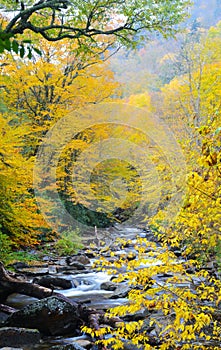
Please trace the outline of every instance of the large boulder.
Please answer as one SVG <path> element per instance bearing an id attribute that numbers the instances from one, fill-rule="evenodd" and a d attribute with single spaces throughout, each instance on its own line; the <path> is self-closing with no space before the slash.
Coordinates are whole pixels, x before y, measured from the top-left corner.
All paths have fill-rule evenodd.
<path id="1" fill-rule="evenodd" d="M 115 283 L 110 281 L 105 281 L 107 282 L 103 282 L 100 286 L 100 289 L 110 291 L 115 291 L 117 289 L 118 285 L 118 284 Z"/>
<path id="2" fill-rule="evenodd" d="M 48 267 L 43 266 L 37 267 L 39 266 L 29 267 L 31 266 L 27 267 L 17 268 L 16 271 L 18 271 L 18 272 L 26 275 L 27 276 L 43 276 L 48 274 L 49 272 L 49 271 Z"/>
<path id="3" fill-rule="evenodd" d="M 17 328 L 11 327 L 2 327 L 4 328 L 0 328 L 0 347 L 20 347 L 26 345 L 33 345 L 39 343 L 41 336 L 38 330 L 34 329 Z"/>
<path id="4" fill-rule="evenodd" d="M 16 312 L 9 316 L 5 323 L 5 325 L 13 327 L 18 327 L 33 328 L 37 329 L 42 333 L 48 335 L 61 335 L 66 334 L 71 332 L 75 333 L 76 328 L 79 323 L 79 318 L 77 314 L 77 306 L 63 299 L 58 297 L 53 296 L 38 301 L 26 306 L 22 309 Z"/>
<path id="5" fill-rule="evenodd" d="M 86 255 L 80 254 L 81 255 L 71 256 L 66 258 L 66 261 L 68 265 L 73 266 L 76 262 L 81 263 L 81 264 L 86 265 L 90 264 L 90 260 Z"/>
<path id="6" fill-rule="evenodd" d="M 67 272 L 65 273 L 71 274 L 69 273 L 73 270 L 75 271 L 80 270 L 78 271 L 86 270 L 85 264 L 84 266 L 82 263 L 75 261 L 73 261 L 71 265 L 72 266 L 58 266 L 56 267 L 57 273 L 62 273 Z"/>
<path id="7" fill-rule="evenodd" d="M 72 288 L 72 283 L 70 280 L 63 278 L 55 276 L 51 276 L 50 275 L 46 276 L 33 279 L 33 283 L 36 283 L 44 287 L 55 289 L 68 289 Z"/>
<path id="8" fill-rule="evenodd" d="M 110 298 L 112 299 L 125 298 L 127 297 L 129 293 L 132 288 L 132 287 L 127 285 L 127 284 L 120 284 L 122 283 L 118 284 L 117 288 L 114 292 L 112 296 Z"/>

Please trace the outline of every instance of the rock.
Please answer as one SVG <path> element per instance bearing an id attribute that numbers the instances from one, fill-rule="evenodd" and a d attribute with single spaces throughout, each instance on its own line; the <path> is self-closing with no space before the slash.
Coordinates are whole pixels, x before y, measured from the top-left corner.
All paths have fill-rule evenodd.
<path id="1" fill-rule="evenodd" d="M 164 273 L 160 274 L 157 274 L 155 278 L 161 279 L 164 278 L 171 278 L 175 275 L 168 273 Z M 153 283 L 153 280 L 152 281 Z"/>
<path id="2" fill-rule="evenodd" d="M 27 263 L 23 262 L 16 262 L 10 265 L 13 266 L 16 270 L 19 269 L 25 268 L 29 268 L 29 265 Z"/>
<path id="3" fill-rule="evenodd" d="M 52 258 L 48 256 L 44 256 L 42 259 L 43 262 L 49 262 L 51 259 Z"/>
<path id="4" fill-rule="evenodd" d="M 57 272 L 60 272 L 69 271 L 69 272 L 73 270 L 86 270 L 86 267 L 82 264 L 78 262 L 73 262 L 71 266 L 60 266 L 62 267 L 57 266 Z"/>
<path id="5" fill-rule="evenodd" d="M 4 304 L 0 304 L 0 324 L 3 324 L 6 320 L 11 313 L 12 315 L 12 313 L 17 311 L 17 309 L 16 309 Z"/>
<path id="6" fill-rule="evenodd" d="M 87 250 L 86 252 L 85 250 L 85 255 L 89 258 L 93 258 L 97 256 L 97 253 L 95 251 L 91 251 Z"/>
<path id="7" fill-rule="evenodd" d="M 132 252 L 131 252 L 129 253 L 128 253 L 127 257 L 126 257 L 128 261 L 135 260 L 136 258 L 136 254 Z"/>
<path id="8" fill-rule="evenodd" d="M 84 265 L 84 264 L 81 263 L 77 261 L 74 261 L 71 263 L 71 267 L 74 268 L 78 270 L 85 270 L 86 269 Z"/>
<path id="9" fill-rule="evenodd" d="M 100 289 L 110 291 L 115 291 L 117 289 L 118 285 L 116 283 L 109 281 L 105 282 L 104 282 L 100 285 Z"/>
<path id="10" fill-rule="evenodd" d="M 24 350 L 21 348 L 16 348 L 12 347 L 14 348 L 10 347 L 2 347 L 4 348 L 0 348 L 0 350 Z"/>
<path id="11" fill-rule="evenodd" d="M 72 343 L 72 344 L 61 345 L 57 345 L 50 348 L 52 350 L 84 350 L 86 349 L 82 347 L 76 343 Z"/>
<path id="12" fill-rule="evenodd" d="M 0 323 L 4 322 L 8 317 L 8 315 L 6 313 L 2 312 L 0 312 Z"/>
<path id="13" fill-rule="evenodd" d="M 57 274 L 57 269 L 55 265 L 50 265 L 49 264 L 48 269 L 49 274 Z"/>
<path id="14" fill-rule="evenodd" d="M 41 337 L 39 331 L 35 329 L 18 328 L 10 327 L 2 327 L 4 328 L 0 328 L 0 347 L 8 346 L 11 347 L 16 346 L 31 345 L 39 343 Z"/>
<path id="15" fill-rule="evenodd" d="M 78 339 L 80 340 L 76 340 L 76 344 L 77 344 L 85 349 L 90 349 L 91 347 L 91 343 L 92 345 L 91 341 L 84 339 Z"/>
<path id="16" fill-rule="evenodd" d="M 119 284 L 117 288 L 113 294 L 110 298 L 112 299 L 123 298 L 127 297 L 129 292 L 132 288 L 127 285 L 123 284 Z"/>
<path id="17" fill-rule="evenodd" d="M 55 262 L 56 263 L 56 265 L 65 266 L 67 265 L 66 260 L 66 258 L 62 258 Z"/>
<path id="18" fill-rule="evenodd" d="M 68 289 L 72 288 L 72 283 L 71 281 L 60 277 L 52 276 L 45 276 L 41 278 L 35 278 L 32 283 L 36 283 L 44 287 L 51 288 L 55 288 Z"/>
<path id="19" fill-rule="evenodd" d="M 42 276 L 48 274 L 49 270 L 48 271 L 48 267 L 23 267 L 25 268 L 21 268 L 17 269 L 17 271 L 24 274 L 28 276 Z"/>
<path id="20" fill-rule="evenodd" d="M 150 313 L 148 309 L 144 308 L 143 309 L 136 312 L 132 314 L 129 314 L 121 318 L 125 319 L 123 320 L 129 322 L 132 321 L 137 321 L 142 319 L 142 320 L 146 318 Z"/>
<path id="21" fill-rule="evenodd" d="M 82 274 L 82 270 L 78 270 L 72 269 L 70 266 L 70 270 L 64 270 L 62 273 L 62 274 L 67 275 L 75 275 Z M 90 274 L 91 272 L 91 270 L 85 270 L 87 269 L 83 270 L 83 273 L 86 274 Z"/>
<path id="22" fill-rule="evenodd" d="M 144 346 L 139 346 L 139 345 L 137 346 L 133 344 L 129 343 L 130 342 L 126 340 L 124 343 L 124 345 L 123 350 L 144 350 Z M 148 336 L 148 344 L 153 347 L 155 348 L 157 346 L 161 345 L 161 343 L 158 339 L 157 337 Z"/>
<path id="23" fill-rule="evenodd" d="M 22 309 L 16 312 L 9 316 L 4 325 L 14 327 L 12 326 L 33 328 L 38 329 L 42 333 L 46 335 L 61 335 L 66 334 L 71 332 L 73 333 L 77 327 L 79 320 L 76 314 L 76 307 L 70 303 L 60 298 L 52 296 L 38 301 L 32 304 L 26 306 Z"/>
<path id="24" fill-rule="evenodd" d="M 132 241 L 130 239 L 128 242 L 127 240 L 124 244 L 124 248 L 133 248 L 134 245 Z"/>
<path id="25" fill-rule="evenodd" d="M 76 288 L 80 285 L 80 281 L 76 280 L 78 279 L 73 279 L 72 282 L 73 286 Z"/>
<path id="26" fill-rule="evenodd" d="M 182 252 L 179 250 L 175 250 L 173 251 L 174 255 L 176 255 L 177 257 L 181 257 L 182 256 Z"/>
<path id="27" fill-rule="evenodd" d="M 204 267 L 203 265 L 203 269 L 207 270 L 211 270 L 219 268 L 218 267 L 217 261 L 213 261 L 215 260 L 208 262 Z"/>
<path id="28" fill-rule="evenodd" d="M 141 350 L 145 349 L 139 346 L 133 345 L 135 344 L 130 344 L 129 342 L 125 341 L 123 346 L 123 350 Z"/>
<path id="29" fill-rule="evenodd" d="M 86 265 L 90 264 L 90 259 L 85 255 L 82 254 L 80 255 L 68 257 L 67 256 L 66 261 L 69 266 L 74 266 L 72 265 L 76 263 L 74 262 L 78 262 L 84 265 Z"/>

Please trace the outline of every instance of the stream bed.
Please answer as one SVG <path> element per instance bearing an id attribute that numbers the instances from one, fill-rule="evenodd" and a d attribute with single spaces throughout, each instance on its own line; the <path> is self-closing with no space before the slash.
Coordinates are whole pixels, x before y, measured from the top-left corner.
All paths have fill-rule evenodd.
<path id="1" fill-rule="evenodd" d="M 94 257 L 90 258 L 86 263 L 83 270 L 72 270 L 70 266 L 67 267 L 66 257 L 62 257 L 55 260 L 45 257 L 45 264 L 39 267 L 25 267 L 17 268 L 17 271 L 26 275 L 31 282 L 44 276 L 50 275 L 63 278 L 72 282 L 71 283 L 72 287 L 67 289 L 55 289 L 54 291 L 64 295 L 66 297 L 75 301 L 84 303 L 90 307 L 99 310 L 105 310 L 115 306 L 126 304 L 127 300 L 126 296 L 128 292 L 128 288 L 126 283 L 121 283 L 120 290 L 115 291 L 111 290 L 108 290 L 106 283 L 111 282 L 112 276 L 106 272 L 101 271 L 97 272 L 93 267 Z M 50 349 L 54 346 L 57 345 L 61 347 L 66 344 L 76 343 L 80 345 L 86 342 L 87 336 L 83 335 L 76 337 L 65 336 L 47 337 L 43 337 L 40 344 L 31 347 L 23 347 L 24 350 L 33 350 L 31 349 L 42 350 Z M 137 236 L 145 238 L 147 237 L 147 233 L 141 229 L 130 227 L 119 227 L 111 236 L 112 243 L 118 237 L 127 240 L 131 240 L 135 245 Z M 20 309 L 27 305 L 34 303 L 38 299 L 28 296 L 14 293 L 7 298 L 7 305 L 15 308 Z M 134 253 L 133 244 L 124 251 L 120 250 L 114 253 L 121 255 L 123 253 L 129 254 L 130 252 Z M 110 238 L 108 242 L 110 245 Z M 83 268 L 80 264 L 79 267 Z"/>
<path id="2" fill-rule="evenodd" d="M 64 257 L 45 256 L 42 260 L 42 264 L 38 266 L 23 266 L 17 265 L 16 269 L 18 273 L 24 274 L 29 281 L 37 283 L 44 286 L 45 281 L 49 278 L 53 281 L 55 278 L 58 282 L 61 280 L 68 284 L 68 288 L 53 288 L 54 292 L 60 293 L 65 297 L 74 301 L 82 303 L 88 307 L 100 311 L 105 311 L 113 307 L 123 305 L 128 302 L 127 295 L 131 288 L 125 281 L 116 284 L 112 282 L 113 276 L 106 271 L 98 271 L 94 268 L 93 264 L 96 258 L 96 253 L 100 252 L 102 248 L 98 245 L 93 245 L 92 252 L 86 248 L 82 250 L 76 255 L 70 257 L 62 256 Z M 110 251 L 114 250 L 115 259 L 123 255 L 128 256 L 137 253 L 135 246 L 139 238 L 145 238 L 150 244 L 149 251 L 153 253 L 151 246 L 154 237 L 151 231 L 130 227 L 118 226 L 105 241 L 105 249 L 102 249 L 102 256 L 111 263 L 113 258 Z M 80 349 L 86 349 L 97 350 L 95 345 L 91 346 L 90 340 L 86 335 L 78 333 L 80 335 L 70 336 L 47 336 L 43 337 L 38 345 L 21 347 L 24 350 L 43 350 L 56 349 L 64 349 L 65 344 L 78 344 Z M 39 300 L 25 295 L 17 294 L 11 294 L 7 300 L 7 305 L 15 308 L 20 309 Z M 152 265 L 162 265 L 161 261 L 153 258 L 146 250 L 145 254 L 147 262 L 141 264 L 135 268 L 140 269 L 148 267 Z M 131 243 L 122 247 L 115 244 L 117 238 L 121 238 Z M 165 283 L 165 276 L 160 274 L 156 279 L 158 285 Z M 184 282 L 179 286 L 182 288 L 189 287 L 188 282 Z M 155 250 L 162 251 L 161 245 L 157 244 L 154 251 L 155 255 Z M 126 270 L 126 265 L 119 270 L 123 274 Z M 175 263 L 184 261 L 179 258 L 173 262 Z M 100 239 L 105 239 L 100 232 Z M 135 260 L 137 255 L 133 255 Z"/>
<path id="3" fill-rule="evenodd" d="M 127 302 L 126 294 L 129 292 L 126 284 L 121 284 L 121 289 L 116 291 L 106 289 L 105 284 L 111 281 L 112 276 L 106 272 L 97 272 L 93 267 L 94 258 L 89 258 L 89 260 L 84 262 L 84 268 L 82 271 L 73 269 L 69 266 L 67 266 L 67 257 L 63 257 L 55 259 L 48 257 L 44 257 L 43 261 L 46 261 L 41 266 L 33 267 L 29 266 L 21 267 L 17 267 L 17 272 L 26 275 L 30 282 L 47 275 L 59 277 L 71 281 L 72 287 L 67 289 L 55 289 L 54 291 L 62 294 L 66 297 L 75 301 L 84 303 L 90 307 L 99 310 L 105 310 L 115 306 L 126 304 Z M 25 346 L 21 349 L 28 350 L 47 350 L 52 348 L 57 345 L 61 346 L 74 343 L 79 344 L 83 349 L 84 343 L 87 349 L 87 336 L 81 335 L 76 337 L 64 336 L 43 337 L 40 344 L 32 346 Z M 111 234 L 111 238 L 107 237 L 108 244 L 111 244 L 117 238 L 129 239 L 135 243 L 137 236 L 146 238 L 147 233 L 141 229 L 128 227 L 119 227 Z M 9 296 L 7 300 L 7 305 L 15 308 L 20 309 L 37 301 L 38 299 L 24 295 L 14 293 Z M 116 254 L 129 253 L 133 251 L 133 245 L 125 251 L 117 251 Z M 78 267 L 83 268 L 80 263 Z"/>

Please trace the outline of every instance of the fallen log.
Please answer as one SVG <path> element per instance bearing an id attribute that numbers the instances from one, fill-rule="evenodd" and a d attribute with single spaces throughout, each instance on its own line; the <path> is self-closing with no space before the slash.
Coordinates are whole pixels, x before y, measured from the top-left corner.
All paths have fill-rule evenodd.
<path id="1" fill-rule="evenodd" d="M 0 312 L 2 312 L 9 315 L 17 311 L 18 310 L 7 305 L 1 304 L 0 305 Z"/>
<path id="2" fill-rule="evenodd" d="M 0 291 L 1 289 L 0 296 L 0 301 L 2 304 L 6 300 L 9 295 L 13 293 L 17 293 L 26 295 L 40 299 L 48 297 L 52 295 L 53 294 L 53 290 L 45 287 L 40 286 L 36 284 L 25 281 L 20 279 L 14 274 L 12 274 L 6 270 L 2 262 L 0 262 Z"/>
<path id="3" fill-rule="evenodd" d="M 2 262 L 0 262 L 0 297 L 4 295 L 3 303 L 11 293 L 17 293 L 27 295 L 39 299 L 43 299 L 41 304 L 37 302 L 33 304 L 26 306 L 22 310 L 8 309 L 9 317 L 5 322 L 5 326 L 18 327 L 25 327 L 29 326 L 36 328 L 41 332 L 50 335 L 61 335 L 69 333 L 70 331 L 79 332 L 82 325 L 88 325 L 86 326 L 97 329 L 101 328 L 99 324 L 104 320 L 104 312 L 98 311 L 89 307 L 84 304 L 71 300 L 59 293 L 54 292 L 53 289 L 41 286 L 37 284 L 22 280 L 14 274 L 6 270 Z M 113 327 L 114 323 L 122 320 L 115 318 L 108 320 Z M 103 350 L 106 348 L 99 344 L 98 348 Z M 2 305 L 1 308 L 7 310 L 7 306 Z M 55 304 L 54 309 L 51 309 L 51 304 Z M 64 310 L 58 306 L 64 306 Z M 67 317 L 65 317 L 65 311 Z M 47 327 L 45 326 L 47 322 Z"/>

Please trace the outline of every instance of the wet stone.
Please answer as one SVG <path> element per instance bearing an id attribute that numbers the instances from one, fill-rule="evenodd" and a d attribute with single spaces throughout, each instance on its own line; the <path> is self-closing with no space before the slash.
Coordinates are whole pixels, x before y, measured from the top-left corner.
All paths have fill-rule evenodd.
<path id="1" fill-rule="evenodd" d="M 43 262 L 48 262 L 52 259 L 48 256 L 44 256 L 42 259 Z"/>
<path id="2" fill-rule="evenodd" d="M 118 285 L 116 283 L 109 281 L 105 282 L 103 282 L 100 287 L 100 289 L 110 291 L 115 291 L 117 289 Z"/>
<path id="3" fill-rule="evenodd" d="M 127 286 L 129 285 L 119 284 L 117 288 L 114 292 L 113 295 L 109 298 L 113 299 L 124 298 L 128 296 L 128 294 L 132 287 Z"/>
<path id="4" fill-rule="evenodd" d="M 56 260 L 56 264 L 62 266 L 66 266 L 67 265 L 66 260 L 66 258 L 63 258 L 59 259 L 57 262 Z"/>
<path id="5" fill-rule="evenodd" d="M 80 287 L 78 286 L 81 284 L 80 281 L 76 280 L 78 279 L 73 279 L 72 282 L 74 288 Z"/>
<path id="6" fill-rule="evenodd" d="M 12 347 L 17 346 L 21 346 L 35 344 L 39 343 L 41 337 L 39 331 L 35 329 L 31 329 L 10 327 L 2 327 L 4 328 L 0 328 L 0 346 L 2 347 L 7 346 Z"/>
<path id="7" fill-rule="evenodd" d="M 13 347 L 2 347 L 4 348 L 0 348 L 0 350 L 23 350 L 23 348 L 19 348 L 15 347 L 17 348 Z"/>
<path id="8" fill-rule="evenodd" d="M 76 340 L 76 344 L 77 344 L 85 349 L 90 349 L 91 347 L 91 342 L 89 340 L 83 339 L 78 339 L 80 340 Z"/>
<path id="9" fill-rule="evenodd" d="M 57 345 L 50 348 L 52 350 L 84 350 L 86 349 L 76 343 L 72 343 L 72 344 L 61 345 Z"/>
<path id="10" fill-rule="evenodd" d="M 67 271 L 69 272 L 73 270 L 86 270 L 86 267 L 82 264 L 78 262 L 72 262 L 74 263 L 70 266 L 57 266 L 57 272 L 62 272 Z"/>
<path id="11" fill-rule="evenodd" d="M 66 334 L 70 332 L 75 332 L 77 327 L 76 310 L 72 304 L 64 300 L 57 297 L 50 297 L 38 301 L 32 304 L 26 306 L 22 309 L 18 311 L 13 313 L 6 321 L 5 325 L 12 327 L 22 327 L 33 328 L 38 329 L 42 333 L 46 335 L 61 335 Z"/>
<path id="12" fill-rule="evenodd" d="M 66 258 L 66 262 L 69 266 L 73 266 L 76 262 L 81 264 L 86 265 L 90 264 L 90 260 L 86 255 L 80 254 L 82 255 L 78 255 L 69 257 Z"/>
<path id="13" fill-rule="evenodd" d="M 49 265 L 48 270 L 49 274 L 56 274 L 57 272 L 57 267 L 54 265 Z"/>
<path id="14" fill-rule="evenodd" d="M 0 323 L 5 321 L 8 317 L 8 315 L 6 313 L 2 312 L 0 312 Z"/>
<path id="15" fill-rule="evenodd" d="M 32 283 L 36 283 L 43 287 L 52 288 L 68 289 L 72 288 L 72 282 L 69 280 L 64 278 L 53 276 L 46 276 L 39 278 L 35 278 Z"/>
<path id="16" fill-rule="evenodd" d="M 17 269 L 18 272 L 26 274 L 28 276 L 42 276 L 48 274 L 48 271 L 49 273 L 48 267 L 26 267 L 28 268 L 24 267 L 26 268 L 21 268 Z"/>
<path id="17" fill-rule="evenodd" d="M 174 253 L 174 255 L 178 256 L 176 257 L 181 257 L 182 256 L 182 252 L 180 250 L 176 250 L 172 252 Z"/>
<path id="18" fill-rule="evenodd" d="M 27 263 L 23 262 L 16 262 L 10 265 L 12 266 L 17 270 L 18 269 L 29 268 L 29 265 Z"/>

